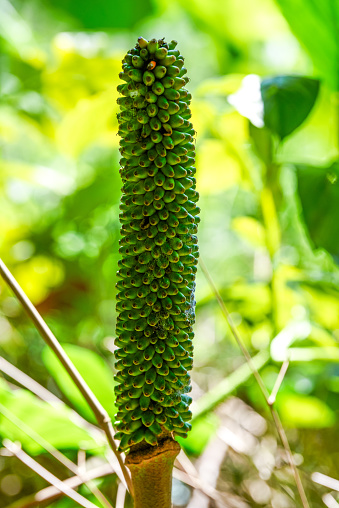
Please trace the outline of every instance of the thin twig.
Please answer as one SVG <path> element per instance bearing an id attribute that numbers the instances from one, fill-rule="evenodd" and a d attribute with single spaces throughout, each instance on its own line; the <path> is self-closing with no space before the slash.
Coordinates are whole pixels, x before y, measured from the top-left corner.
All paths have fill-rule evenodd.
<path id="1" fill-rule="evenodd" d="M 113 508 L 113 507 L 104 494 L 100 490 L 97 486 L 93 481 L 84 482 L 103 507 L 108 508 Z M 86 472 L 86 450 L 78 450 L 78 463 L 76 467 L 77 469 L 77 473 L 80 478 L 81 479 Z"/>
<path id="2" fill-rule="evenodd" d="M 246 359 L 268 406 L 270 410 L 273 420 L 282 443 L 287 455 L 290 466 L 292 471 L 302 504 L 304 508 L 309 508 L 309 505 L 304 488 L 302 484 L 299 472 L 295 464 L 288 440 L 279 416 L 277 412 L 269 402 L 269 393 L 257 369 L 256 369 L 252 359 L 247 349 L 239 335 L 234 324 L 226 306 L 207 269 L 200 257 L 199 263 L 203 273 L 211 288 L 216 298 L 224 316 L 238 345 Z"/>
<path id="3" fill-rule="evenodd" d="M 226 320 L 236 341 L 244 356 L 251 369 L 252 373 L 256 380 L 265 399 L 268 400 L 269 394 L 258 371 L 253 363 L 253 361 L 248 351 L 240 337 L 235 326 L 226 306 L 210 275 L 204 263 L 200 257 L 199 264 L 205 277 L 210 285 Z"/>
<path id="4" fill-rule="evenodd" d="M 73 463 L 70 459 L 58 450 L 33 429 L 31 428 L 3 405 L 0 402 L 0 413 L 18 428 L 32 439 L 44 449 L 59 462 L 76 475 L 78 475 L 82 480 L 83 473 L 77 465 Z M 102 505 L 108 508 L 113 508 L 112 506 L 94 483 L 84 481 L 89 489 Z M 115 473 L 113 469 L 111 473 Z"/>
<path id="5" fill-rule="evenodd" d="M 45 341 L 54 352 L 76 385 L 96 417 L 98 423 L 105 433 L 108 441 L 113 451 L 117 458 L 124 476 L 128 488 L 132 493 L 132 486 L 129 473 L 123 462 L 121 455 L 118 451 L 114 439 L 114 433 L 111 420 L 107 412 L 100 403 L 67 355 L 56 338 L 20 286 L 1 259 L 0 260 L 0 273 L 4 280 L 12 290 L 19 300 L 30 318 Z"/>
<path id="6" fill-rule="evenodd" d="M 37 462 L 33 458 L 28 455 L 16 444 L 7 439 L 3 440 L 3 446 L 10 452 L 14 455 L 23 463 L 46 481 L 52 485 L 61 492 L 71 499 L 85 508 L 96 508 L 98 507 L 89 501 L 74 490 L 56 477 Z"/>
<path id="7" fill-rule="evenodd" d="M 1 371 L 19 384 L 33 393 L 42 400 L 54 407 L 62 406 L 67 408 L 71 413 L 75 423 L 83 426 L 89 430 L 93 435 L 96 440 L 98 434 L 101 438 L 104 434 L 102 429 L 84 419 L 80 414 L 73 409 L 51 392 L 25 373 L 0 356 L 0 371 Z"/>
<path id="8" fill-rule="evenodd" d="M 44 449 L 59 462 L 75 474 L 78 474 L 78 468 L 68 457 L 63 454 L 41 436 L 33 429 L 28 426 L 25 422 L 20 419 L 3 405 L 0 402 L 0 412 L 2 416 L 3 416 L 33 440 L 40 446 Z"/>
<path id="9" fill-rule="evenodd" d="M 197 400 L 193 409 L 193 416 L 192 421 L 211 411 L 228 397 L 234 391 L 248 380 L 252 374 L 252 372 L 246 360 L 242 365 L 235 370 L 228 376 L 206 393 Z M 260 351 L 257 355 L 253 357 L 252 362 L 255 367 L 258 371 L 266 365 L 269 359 L 269 354 L 265 351 Z"/>
<path id="10" fill-rule="evenodd" d="M 61 400 L 26 374 L 21 371 L 1 357 L 0 358 L 0 370 L 27 389 L 28 389 L 42 400 L 48 403 L 54 408 L 60 405 L 71 411 L 71 415 L 77 425 L 82 425 L 90 431 L 93 438 L 100 444 L 106 444 L 105 434 L 102 429 L 84 419 L 81 415 L 71 408 Z M 116 457 L 111 449 L 112 448 L 106 448 L 106 455 L 107 461 L 111 464 L 112 470 L 116 472 L 120 480 L 124 483 L 125 479 L 122 471 Z M 100 441 L 102 437 L 104 441 Z"/>
<path id="11" fill-rule="evenodd" d="M 271 406 L 275 403 L 276 397 L 283 381 L 287 371 L 289 364 L 289 360 L 285 360 L 282 365 L 274 386 L 272 391 L 268 399 L 268 404 Z"/>
<path id="12" fill-rule="evenodd" d="M 217 483 L 220 473 L 220 469 L 224 460 L 226 453 L 228 449 L 228 445 L 226 444 L 217 436 L 216 438 L 210 441 L 200 457 L 199 457 L 197 465 L 198 469 L 199 477 L 204 479 L 204 483 L 208 485 L 211 488 L 216 488 Z M 189 502 L 186 508 L 208 508 L 210 505 L 210 501 L 206 495 L 195 489 Z M 220 503 L 216 503 L 220 506 Z"/>
<path id="13" fill-rule="evenodd" d="M 322 496 L 322 499 L 325 505 L 329 508 L 338 508 L 338 504 L 334 497 L 330 494 L 329 493 Z"/>
<path id="14" fill-rule="evenodd" d="M 117 491 L 116 502 L 116 508 L 124 508 L 125 504 L 126 492 L 126 488 L 123 483 L 119 483 Z"/>
<path id="15" fill-rule="evenodd" d="M 27 508 L 40 507 L 47 502 L 49 504 L 64 495 L 60 490 L 53 486 L 49 486 L 32 495 L 27 496 L 15 502 L 6 508 Z M 66 479 L 61 483 L 73 489 L 78 487 L 83 484 L 85 479 L 86 482 L 112 474 L 111 468 L 109 464 L 104 464 L 102 465 L 90 470 L 83 474 L 81 479 L 78 475 Z"/>
<path id="16" fill-rule="evenodd" d="M 316 472 L 314 472 L 311 477 L 312 481 L 328 488 L 332 490 L 337 490 L 335 491 L 339 492 L 339 481 L 322 473 Z"/>
<path id="17" fill-rule="evenodd" d="M 193 487 L 199 490 L 211 499 L 220 502 L 221 498 L 221 494 L 214 488 L 208 485 L 206 485 L 199 475 L 199 474 L 195 466 L 185 453 L 182 448 L 179 454 L 175 461 L 175 466 L 173 470 L 173 476 L 177 479 L 188 485 Z"/>
<path id="18" fill-rule="evenodd" d="M 182 482 L 194 488 L 199 490 L 211 499 L 218 502 L 222 501 L 221 496 L 214 488 L 204 484 L 203 483 L 200 478 L 191 475 L 174 467 L 173 470 L 173 477 Z"/>

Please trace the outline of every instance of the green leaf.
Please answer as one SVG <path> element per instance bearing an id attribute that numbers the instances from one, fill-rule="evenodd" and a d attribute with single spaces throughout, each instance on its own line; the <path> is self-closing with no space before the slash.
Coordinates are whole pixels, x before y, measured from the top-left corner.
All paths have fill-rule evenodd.
<path id="1" fill-rule="evenodd" d="M 339 198 L 339 162 L 335 161 L 332 165 L 321 167 L 306 165 L 296 165 L 297 172 L 298 188 L 304 219 L 310 236 L 316 248 L 325 248 L 338 262 L 339 254 L 339 210 L 338 206 Z"/>
<path id="2" fill-rule="evenodd" d="M 63 348 L 100 402 L 112 418 L 116 412 L 115 401 L 113 373 L 109 367 L 99 355 L 88 349 L 69 344 L 63 344 Z M 95 417 L 78 389 L 65 370 L 61 365 L 55 354 L 47 347 L 43 351 L 42 357 L 45 365 L 63 393 L 67 398 L 81 414 L 83 416 L 92 422 L 96 423 Z"/>
<path id="3" fill-rule="evenodd" d="M 326 403 L 315 397 L 289 393 L 284 394 L 278 395 L 276 404 L 282 419 L 283 423 L 292 427 L 307 428 L 323 428 L 333 426 L 336 420 L 334 413 Z"/>
<path id="4" fill-rule="evenodd" d="M 327 82 L 331 88 L 338 90 L 339 83 L 338 79 L 339 31 L 339 2 L 335 0 L 277 0 L 282 12 L 294 33 L 308 52 L 320 74 Z"/>
<path id="5" fill-rule="evenodd" d="M 212 437 L 215 435 L 219 426 L 219 420 L 217 416 L 213 414 L 208 415 L 197 419 L 192 423 L 192 429 L 188 434 L 187 438 L 178 437 L 177 440 L 182 447 L 188 452 L 196 455 L 200 455 L 203 451 Z"/>
<path id="6" fill-rule="evenodd" d="M 2 405 L 17 418 L 23 421 L 25 425 L 29 427 L 56 448 L 61 449 L 89 449 L 98 448 L 97 444 L 91 436 L 89 432 L 78 424 L 74 423 L 74 418 L 70 409 L 61 404 L 55 407 L 41 400 L 26 390 L 22 389 L 18 389 L 11 391 L 4 382 L 0 380 L 0 400 Z M 31 438 L 21 429 L 7 418 L 0 413 L 0 437 L 20 441 L 27 452 L 33 454 L 37 454 L 41 453 L 45 450 Z"/>
<path id="7" fill-rule="evenodd" d="M 300 76 L 278 76 L 273 78 L 265 79 L 261 82 L 261 92 L 264 105 L 264 124 L 272 133 L 277 134 L 282 140 L 300 126 L 307 117 L 312 109 L 317 97 L 319 90 L 319 80 Z"/>

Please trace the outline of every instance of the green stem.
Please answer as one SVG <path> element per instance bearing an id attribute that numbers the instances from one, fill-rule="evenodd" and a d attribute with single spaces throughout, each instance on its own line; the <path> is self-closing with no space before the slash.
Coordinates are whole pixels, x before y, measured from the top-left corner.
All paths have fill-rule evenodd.
<path id="1" fill-rule="evenodd" d="M 275 144 L 271 137 L 269 155 L 266 164 L 266 171 L 263 189 L 260 196 L 261 202 L 261 207 L 265 229 L 266 245 L 270 258 L 272 274 L 269 283 L 269 287 L 271 298 L 271 313 L 272 337 L 276 336 L 279 331 L 278 316 L 278 309 L 279 305 L 277 299 L 277 282 L 275 266 L 275 256 L 280 247 L 281 237 L 281 233 L 277 210 L 280 199 L 281 199 L 278 180 L 279 167 L 275 162 L 275 154 L 279 145 Z"/>
<path id="2" fill-rule="evenodd" d="M 131 472 L 132 482 L 134 493 L 134 508 L 171 508 L 172 473 L 174 461 L 180 450 L 179 444 L 171 438 L 161 442 L 158 446 L 154 447 L 149 446 L 143 449 L 130 452 L 126 458 L 126 464 Z"/>

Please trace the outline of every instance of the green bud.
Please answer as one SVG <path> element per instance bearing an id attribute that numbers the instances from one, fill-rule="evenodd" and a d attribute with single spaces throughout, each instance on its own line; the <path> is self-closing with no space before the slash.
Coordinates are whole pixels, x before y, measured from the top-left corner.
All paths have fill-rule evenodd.
<path id="1" fill-rule="evenodd" d="M 158 112 L 158 117 L 161 122 L 164 123 L 168 122 L 170 120 L 170 116 L 169 112 L 166 111 L 162 109 L 161 108 Z"/>
<path id="2" fill-rule="evenodd" d="M 162 83 L 165 89 L 171 88 L 173 86 L 175 82 L 173 77 L 172 77 L 167 76 L 162 79 L 161 78 L 161 83 Z M 180 97 L 180 94 L 179 95 Z"/>
<path id="3" fill-rule="evenodd" d="M 152 117 L 154 118 L 150 118 L 149 124 L 153 130 L 160 130 L 162 126 L 161 121 L 156 117 Z"/>
<path id="4" fill-rule="evenodd" d="M 161 79 L 166 75 L 167 69 L 165 66 L 157 65 L 154 70 L 154 74 L 157 79 Z"/>
<path id="5" fill-rule="evenodd" d="M 150 103 L 156 103 L 158 100 L 158 96 L 152 92 L 148 91 L 145 96 L 145 100 Z"/>
<path id="6" fill-rule="evenodd" d="M 145 61 L 147 61 L 148 57 L 149 53 L 148 55 L 148 50 L 145 48 L 144 48 L 140 50 L 140 54 L 141 58 Z"/>
<path id="7" fill-rule="evenodd" d="M 165 110 L 169 108 L 169 103 L 167 99 L 163 96 L 160 96 L 157 100 L 157 104 L 159 108 L 164 109 L 166 109 Z"/>
<path id="8" fill-rule="evenodd" d="M 180 92 L 171 88 L 166 88 L 164 92 L 164 96 L 170 101 L 175 101 L 179 99 L 180 97 Z"/>
<path id="9" fill-rule="evenodd" d="M 144 434 L 144 438 L 146 442 L 152 446 L 155 446 L 157 443 L 157 438 L 155 434 L 149 429 L 146 429 L 145 433 Z"/>
<path id="10" fill-rule="evenodd" d="M 139 82 L 141 82 L 143 79 L 143 74 L 141 70 L 136 68 L 135 69 L 131 69 L 128 73 L 128 77 L 134 81 Z"/>
<path id="11" fill-rule="evenodd" d="M 175 77 L 174 78 L 180 74 L 180 70 L 177 66 L 173 65 L 167 67 L 167 76 L 171 77 Z M 184 82 L 183 85 L 185 84 Z"/>
<path id="12" fill-rule="evenodd" d="M 176 59 L 175 55 L 167 55 L 166 57 L 160 60 L 159 59 L 159 64 L 164 66 L 167 67 L 171 66 L 176 60 Z"/>
<path id="13" fill-rule="evenodd" d="M 157 95 L 161 95 L 163 94 L 165 89 L 163 84 L 159 81 L 155 81 L 152 86 L 152 92 L 156 94 Z"/>
<path id="14" fill-rule="evenodd" d="M 132 58 L 132 65 L 137 68 L 140 69 L 144 66 L 144 61 L 140 56 L 134 55 Z"/>
<path id="15" fill-rule="evenodd" d="M 149 41 L 147 45 L 147 49 L 149 53 L 155 53 L 158 49 L 159 45 L 157 39 L 153 38 L 153 39 Z"/>
<path id="16" fill-rule="evenodd" d="M 147 105 L 146 111 L 149 117 L 155 117 L 157 115 L 158 111 L 158 106 L 154 103 Z"/>
<path id="17" fill-rule="evenodd" d="M 163 47 L 158 49 L 155 51 L 155 58 L 159 60 L 160 60 L 166 57 L 168 52 L 167 48 Z"/>
<path id="18" fill-rule="evenodd" d="M 145 85 L 149 87 L 150 86 L 154 83 L 155 79 L 155 77 L 153 73 L 149 71 L 145 71 L 143 74 L 142 78 L 141 80 L 143 81 Z"/>
<path id="19" fill-rule="evenodd" d="M 140 47 L 141 48 L 143 49 L 147 47 L 148 43 L 148 41 L 142 37 L 139 37 L 138 39 L 138 43 Z"/>

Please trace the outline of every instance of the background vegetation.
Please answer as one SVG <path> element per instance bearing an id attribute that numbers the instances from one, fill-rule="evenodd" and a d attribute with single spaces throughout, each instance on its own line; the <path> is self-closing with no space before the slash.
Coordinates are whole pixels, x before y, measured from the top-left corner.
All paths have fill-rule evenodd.
<path id="1" fill-rule="evenodd" d="M 274 404 L 284 424 L 311 507 L 336 506 L 338 483 L 330 483 L 332 490 L 318 485 L 316 472 L 339 478 L 339 300 L 339 207 L 338 121 L 339 115 L 339 2 L 335 0 L 239 0 L 105 1 L 0 0 L 0 211 L 0 255 L 62 343 L 109 413 L 114 416 L 113 371 L 115 292 L 119 234 L 118 213 L 120 189 L 116 93 L 122 57 L 140 35 L 178 40 L 191 81 L 193 124 L 197 132 L 197 179 L 202 212 L 199 236 L 201 256 L 228 309 L 242 339 L 255 360 L 269 393 L 273 388 L 283 362 L 290 361 Z M 197 315 L 193 380 L 196 418 L 189 438 L 181 443 L 203 479 L 193 488 L 175 479 L 173 495 L 176 506 L 202 507 L 221 506 L 287 508 L 301 506 L 293 477 L 266 404 L 249 370 L 220 310 L 213 288 L 200 268 L 197 281 Z M 52 406 L 19 386 L 20 375 L 11 376 L 0 373 L 0 438 L 21 441 L 25 450 L 62 480 L 71 474 L 26 434 L 30 428 L 74 461 L 87 457 L 89 466 L 102 462 L 103 441 L 64 405 Z M 94 417 L 57 361 L 47 349 L 10 291 L 0 282 L 0 355 L 44 386 L 93 424 Z M 47 484 L 3 449 L 0 458 L 0 506 L 26 506 L 24 498 Z M 123 506 L 121 492 L 116 500 L 118 482 L 111 476 L 95 482 L 115 506 Z M 85 485 L 79 492 L 101 506 Z M 59 508 L 74 505 L 65 498 L 52 504 Z M 287 74 L 320 79 L 289 79 Z"/>

